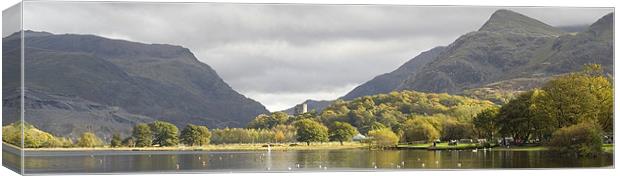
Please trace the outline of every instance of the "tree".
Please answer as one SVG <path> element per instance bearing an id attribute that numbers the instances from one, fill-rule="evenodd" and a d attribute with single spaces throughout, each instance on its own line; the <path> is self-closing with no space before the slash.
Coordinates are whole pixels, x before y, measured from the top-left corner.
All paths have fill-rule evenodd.
<path id="1" fill-rule="evenodd" d="M 422 141 L 429 142 L 439 138 L 440 136 L 439 132 L 433 125 L 426 121 L 420 118 L 413 118 L 415 119 L 410 119 L 406 121 L 405 120 L 404 129 L 404 133 L 406 141 L 410 142 L 417 141 Z"/>
<path id="2" fill-rule="evenodd" d="M 530 139 L 531 136 L 537 136 L 541 139 L 547 139 L 555 129 L 553 124 L 556 124 L 556 122 L 537 109 L 541 106 L 533 100 L 540 96 L 544 91 L 537 89 L 535 89 L 530 91 L 522 93 L 505 105 L 501 107 L 497 116 L 496 122 L 499 133 L 504 136 L 511 136 L 513 139 L 525 142 Z"/>
<path id="3" fill-rule="evenodd" d="M 478 136 L 487 139 L 493 139 L 495 133 L 497 129 L 496 128 L 496 119 L 499 113 L 499 108 L 493 107 L 485 110 L 484 110 L 477 115 L 476 115 L 472 121 L 472 123 L 477 132 L 478 132 Z"/>
<path id="4" fill-rule="evenodd" d="M 398 143 L 399 139 L 397 135 L 388 128 L 383 128 L 381 129 L 377 129 L 369 131 L 368 134 L 374 144 L 378 147 L 383 148 L 387 147 L 394 146 Z"/>
<path id="5" fill-rule="evenodd" d="M 137 125 L 133 128 L 132 136 L 135 141 L 135 146 L 138 147 L 148 147 L 152 145 L 153 138 L 151 129 L 150 128 L 147 124 L 142 123 Z"/>
<path id="6" fill-rule="evenodd" d="M 452 120 L 448 120 L 443 124 L 442 135 L 442 140 L 446 141 L 449 140 L 454 140 L 470 138 L 471 136 L 471 127 L 469 124 L 456 121 Z"/>
<path id="7" fill-rule="evenodd" d="M 343 141 L 350 141 L 354 135 L 358 133 L 357 129 L 350 124 L 345 122 L 334 122 L 334 123 L 329 131 L 331 141 L 332 140 L 339 141 L 341 145 L 343 145 Z"/>
<path id="8" fill-rule="evenodd" d="M 263 114 L 259 115 L 249 123 L 247 127 L 249 128 L 260 129 L 271 129 L 278 125 L 282 125 L 286 123 L 289 119 L 289 115 L 283 112 L 275 112 L 270 115 L 267 115 Z"/>
<path id="9" fill-rule="evenodd" d="M 136 145 L 135 139 L 131 136 L 126 138 L 122 141 L 122 145 L 128 147 L 135 147 Z"/>
<path id="10" fill-rule="evenodd" d="M 153 144 L 157 144 L 160 146 L 174 146 L 178 145 L 179 141 L 178 135 L 178 128 L 173 124 L 167 122 L 161 121 L 156 121 L 148 125 L 151 129 L 153 137 L 153 141 L 152 142 Z"/>
<path id="11" fill-rule="evenodd" d="M 543 86 L 541 95 L 535 99 L 537 105 L 537 109 L 539 110 L 554 121 L 555 128 L 560 128 L 572 125 L 586 121 L 593 121 L 599 124 L 605 132 L 613 132 L 613 86 L 607 77 L 603 75 L 600 65 L 585 65 L 583 72 L 573 73 L 553 79 Z"/>
<path id="12" fill-rule="evenodd" d="M 286 138 L 285 134 L 283 133 L 285 132 L 280 131 L 276 131 L 274 138 L 274 139 L 276 143 L 281 142 L 283 142 Z"/>
<path id="13" fill-rule="evenodd" d="M 86 132 L 82 134 L 77 143 L 77 146 L 82 147 L 94 147 L 101 146 L 102 144 L 101 140 L 93 133 L 89 132 Z"/>
<path id="14" fill-rule="evenodd" d="M 121 146 L 122 141 L 121 140 L 120 134 L 118 133 L 114 133 L 111 140 L 111 147 L 117 147 Z"/>
<path id="15" fill-rule="evenodd" d="M 599 154 L 602 150 L 602 144 L 601 131 L 597 124 L 589 122 L 585 122 L 577 124 L 562 128 L 553 133 L 553 136 L 549 142 L 548 145 L 552 151 L 567 154 L 571 154 L 575 153 L 582 156 L 589 156 Z"/>
<path id="16" fill-rule="evenodd" d="M 303 119 L 294 123 L 295 128 L 296 126 L 297 134 L 297 140 L 301 142 L 306 142 L 308 146 L 312 142 L 324 142 L 328 141 L 328 128 L 318 122 L 308 119 Z"/>
<path id="17" fill-rule="evenodd" d="M 188 124 L 181 132 L 181 142 L 187 145 L 192 146 L 196 145 L 200 146 L 208 144 L 210 142 L 211 134 L 206 126 L 199 126 L 191 124 Z"/>

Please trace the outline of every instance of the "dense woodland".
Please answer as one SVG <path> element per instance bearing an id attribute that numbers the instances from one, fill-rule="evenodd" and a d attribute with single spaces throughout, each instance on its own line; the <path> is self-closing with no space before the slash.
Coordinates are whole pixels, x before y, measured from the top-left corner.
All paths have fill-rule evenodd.
<path id="1" fill-rule="evenodd" d="M 418 143 L 464 139 L 485 139 L 494 145 L 499 139 L 512 138 L 513 145 L 532 144 L 543 144 L 562 152 L 578 152 L 585 155 L 594 154 L 601 151 L 602 135 L 613 133 L 613 89 L 611 77 L 603 74 L 600 65 L 586 65 L 582 71 L 568 74 L 554 78 L 541 87 L 513 96 L 501 106 L 488 101 L 454 95 L 403 91 L 361 97 L 350 101 L 337 100 L 320 113 L 314 111 L 294 116 L 281 112 L 259 115 L 244 128 L 229 128 L 209 130 L 206 126 L 189 124 L 181 130 L 171 123 L 158 121 L 147 124 L 137 124 L 133 129 L 132 135 L 123 138 L 116 133 L 109 142 L 110 147 L 124 146 L 129 147 L 173 146 L 181 144 L 188 146 L 200 146 L 210 144 L 255 143 L 284 143 L 303 142 L 309 145 L 316 142 L 338 141 L 339 142 L 350 141 L 354 135 L 361 134 L 370 137 L 370 144 L 381 147 L 389 147 L 401 143 Z M 30 148 L 51 147 L 95 147 L 107 145 L 108 141 L 102 141 L 90 132 L 85 133 L 76 141 L 66 138 L 56 137 L 24 122 L 24 147 Z M 3 141 L 16 145 L 20 144 L 21 122 L 3 127 Z"/>

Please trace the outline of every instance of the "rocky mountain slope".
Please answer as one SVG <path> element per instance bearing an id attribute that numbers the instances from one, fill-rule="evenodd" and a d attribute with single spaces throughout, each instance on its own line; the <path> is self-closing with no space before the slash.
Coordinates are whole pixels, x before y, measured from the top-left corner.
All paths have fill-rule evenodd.
<path id="1" fill-rule="evenodd" d="M 188 49 L 178 46 L 158 44 L 147 44 L 111 39 L 90 35 L 79 35 L 67 34 L 59 35 L 43 32 L 25 31 L 25 89 L 45 95 L 64 95 L 78 98 L 84 102 L 90 102 L 117 108 L 128 113 L 149 117 L 153 119 L 168 121 L 180 126 L 190 123 L 205 125 L 212 127 L 242 127 L 258 114 L 269 112 L 261 104 L 238 93 L 222 80 L 214 70 L 197 59 Z M 18 42 L 13 35 L 3 39 L 3 45 L 15 48 L 5 47 L 5 56 L 18 55 Z M 48 132 L 52 130 L 40 127 L 45 121 L 39 116 L 34 116 L 26 109 L 26 121 Z M 90 119 L 89 115 L 66 117 L 65 121 Z M 12 74 L 5 77 L 18 77 Z M 50 117 L 57 116 L 51 112 Z M 10 71 L 4 73 L 16 74 Z M 55 100 L 55 97 L 47 97 Z"/>
<path id="2" fill-rule="evenodd" d="M 489 20 L 477 31 L 471 32 L 460 37 L 451 44 L 439 51 L 437 47 L 422 54 L 407 63 L 419 62 L 417 69 L 402 71 L 406 64 L 391 73 L 381 75 L 359 86 L 342 98 L 350 99 L 362 96 L 388 92 L 394 90 L 413 90 L 425 92 L 448 93 L 461 93 L 465 90 L 479 88 L 498 82 L 523 78 L 534 80 L 551 76 L 580 70 L 584 64 L 594 63 L 603 65 L 604 70 L 608 73 L 613 72 L 613 13 L 606 15 L 591 25 L 586 31 L 577 33 L 567 33 L 539 21 L 515 12 L 507 10 L 498 10 L 492 14 Z M 521 83 L 530 84 L 523 81 L 517 81 Z M 395 75 L 394 72 L 402 72 Z"/>

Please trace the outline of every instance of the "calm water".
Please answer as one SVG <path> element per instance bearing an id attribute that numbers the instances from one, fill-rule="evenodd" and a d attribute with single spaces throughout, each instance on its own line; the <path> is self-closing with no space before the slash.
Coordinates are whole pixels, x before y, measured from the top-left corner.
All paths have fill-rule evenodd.
<path id="1" fill-rule="evenodd" d="M 290 171 L 307 171 L 340 170 L 369 170 L 422 169 L 469 169 L 492 168 L 556 168 L 579 167 L 613 167 L 613 154 L 607 154 L 594 158 L 577 158 L 556 156 L 544 151 L 486 151 L 480 150 L 476 152 L 470 151 L 446 151 L 402 150 L 373 151 L 358 149 L 351 149 L 349 150 L 279 151 L 265 152 L 261 151 L 239 152 L 241 151 L 221 152 L 189 151 L 181 152 L 118 152 L 103 151 L 93 152 L 27 152 L 25 159 L 26 173 L 55 173 L 70 172 L 74 173 L 87 172 L 163 172 L 167 171 L 184 172 L 235 172 Z M 10 152 L 3 150 L 3 155 L 15 155 Z"/>

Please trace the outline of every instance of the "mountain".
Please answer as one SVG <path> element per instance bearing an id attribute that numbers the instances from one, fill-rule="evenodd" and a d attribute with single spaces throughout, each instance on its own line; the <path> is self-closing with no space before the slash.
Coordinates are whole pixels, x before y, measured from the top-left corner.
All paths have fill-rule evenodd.
<path id="1" fill-rule="evenodd" d="M 397 69 L 392 72 L 380 75 L 365 83 L 355 88 L 344 96 L 343 95 L 342 99 L 348 100 L 363 96 L 372 95 L 383 93 L 387 93 L 394 90 L 394 88 L 399 86 L 402 82 L 404 80 L 415 75 L 419 69 L 423 67 L 427 64 L 435 60 L 439 54 L 446 48 L 444 47 L 436 47 L 432 49 L 424 52 L 419 55 L 408 61 Z"/>
<path id="2" fill-rule="evenodd" d="M 323 111 L 323 109 L 324 109 L 330 105 L 333 101 L 325 100 L 313 100 L 309 99 L 299 104 L 303 104 L 303 103 L 307 104 L 307 108 L 308 112 L 315 111 L 319 113 Z M 295 107 L 291 107 L 291 108 L 281 111 L 284 112 L 290 115 L 294 115 L 295 113 Z"/>
<path id="3" fill-rule="evenodd" d="M 35 122 L 37 128 L 42 129 L 57 136 L 69 137 L 76 140 L 84 132 L 92 131 L 98 136 L 107 141 L 110 139 L 113 133 L 117 132 L 124 136 L 129 136 L 133 126 L 139 123 L 148 123 L 154 121 L 152 118 L 127 112 L 121 108 L 104 105 L 93 102 L 76 97 L 61 95 L 56 95 L 40 92 L 27 90 L 24 103 L 24 109 L 26 109 L 26 122 Z M 4 98 L 5 102 L 4 109 L 12 109 L 19 108 L 18 100 L 20 96 L 15 90 L 15 94 Z M 7 118 L 3 120 L 4 125 L 20 120 L 15 118 L 20 116 L 14 111 L 6 111 L 2 114 Z"/>
<path id="4" fill-rule="evenodd" d="M 351 99 L 361 96 L 387 92 L 395 90 L 413 90 L 425 92 L 446 93 L 461 93 L 466 90 L 480 88 L 500 82 L 510 80 L 520 80 L 513 83 L 536 85 L 522 80 L 543 80 L 547 77 L 580 70 L 584 64 L 592 63 L 601 64 L 606 73 L 611 73 L 613 69 L 613 13 L 606 15 L 593 24 L 585 31 L 577 33 L 567 33 L 539 21 L 515 12 L 507 10 L 498 10 L 492 14 L 488 21 L 477 31 L 471 32 L 461 36 L 448 46 L 442 47 L 440 51 L 429 55 L 434 49 L 423 53 L 408 62 L 408 65 L 421 57 L 430 57 L 429 62 L 419 62 L 417 68 L 408 70 L 403 74 L 409 76 L 394 76 L 404 65 L 393 72 L 379 76 L 372 80 L 359 86 L 342 98 Z"/>
<path id="5" fill-rule="evenodd" d="M 182 127 L 189 123 L 205 125 L 212 127 L 242 127 L 257 115 L 268 112 L 263 105 L 238 93 L 225 83 L 211 67 L 201 62 L 186 48 L 178 46 L 162 44 L 148 44 L 112 39 L 91 35 L 64 34 L 60 35 L 42 32 L 25 31 L 25 88 L 46 95 L 60 95 L 80 98 L 80 103 L 95 103 L 109 107 L 118 107 L 120 110 L 158 120 L 168 121 Z M 3 39 L 5 55 L 19 57 L 19 39 L 14 35 Z M 40 128 L 44 120 L 32 116 L 26 109 L 26 121 Z M 17 74 L 6 77 L 17 78 Z M 90 118 L 84 115 L 76 118 Z M 59 100 L 52 96 L 48 96 L 53 100 Z M 16 74 L 9 71 L 4 74 Z M 52 131 L 43 127 L 43 130 Z"/>

